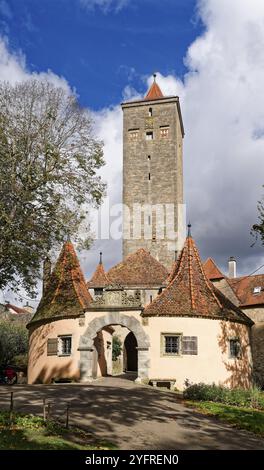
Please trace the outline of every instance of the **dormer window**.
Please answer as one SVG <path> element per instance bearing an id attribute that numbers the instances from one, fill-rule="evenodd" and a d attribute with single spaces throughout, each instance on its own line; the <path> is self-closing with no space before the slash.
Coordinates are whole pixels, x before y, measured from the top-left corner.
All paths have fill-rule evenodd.
<path id="1" fill-rule="evenodd" d="M 257 294 L 261 293 L 261 286 L 256 286 L 258 287 L 254 287 L 253 292 L 255 294 Z"/>
<path id="2" fill-rule="evenodd" d="M 103 295 L 103 288 L 94 288 L 94 295 L 98 296 L 99 295 Z"/>

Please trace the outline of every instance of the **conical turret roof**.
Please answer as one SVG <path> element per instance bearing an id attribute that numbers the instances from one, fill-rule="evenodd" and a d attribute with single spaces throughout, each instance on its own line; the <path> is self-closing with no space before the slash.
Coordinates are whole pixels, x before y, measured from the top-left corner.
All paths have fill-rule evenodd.
<path id="1" fill-rule="evenodd" d="M 42 298 L 35 314 L 30 323 L 31 324 L 36 322 L 49 321 L 61 318 L 73 317 L 77 317 L 85 311 L 89 306 L 92 298 L 86 286 L 85 280 L 73 245 L 69 240 L 64 244 L 54 269 L 51 274 Z"/>
<path id="2" fill-rule="evenodd" d="M 170 281 L 168 285 L 161 294 L 156 297 L 153 302 L 146 306 L 142 314 L 144 316 L 183 316 L 202 317 L 234 321 L 242 323 L 252 324 L 251 320 L 237 307 L 218 290 L 213 285 L 208 279 L 204 271 L 200 257 L 194 241 L 192 237 L 188 236 L 178 262 L 175 265 L 170 277 Z"/>
<path id="3" fill-rule="evenodd" d="M 100 260 L 92 277 L 87 283 L 87 287 L 90 288 L 100 288 L 105 287 L 111 284 L 111 282 L 108 277 L 104 269 L 104 267 L 102 261 L 102 253 L 100 253 Z"/>
<path id="4" fill-rule="evenodd" d="M 164 97 L 161 90 L 159 86 L 156 82 L 156 76 L 154 73 L 154 80 L 145 97 L 144 100 L 154 100 L 159 99 Z"/>

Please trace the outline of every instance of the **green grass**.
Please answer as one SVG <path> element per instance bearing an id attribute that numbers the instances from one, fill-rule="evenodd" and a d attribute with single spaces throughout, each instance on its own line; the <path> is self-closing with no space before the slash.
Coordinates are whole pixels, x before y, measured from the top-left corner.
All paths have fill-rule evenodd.
<path id="1" fill-rule="evenodd" d="M 256 410 L 249 408 L 240 407 L 228 405 L 220 403 L 204 401 L 187 401 L 184 403 L 188 406 L 194 407 L 196 410 L 204 414 L 216 417 L 220 420 L 228 423 L 235 427 L 240 429 L 244 429 L 252 432 L 263 437 L 264 435 L 264 411 Z"/>
<path id="2" fill-rule="evenodd" d="M 49 421 L 45 423 L 41 417 L 30 415 L 15 414 L 13 420 L 12 425 L 9 424 L 9 418 L 7 413 L 0 412 L 0 450 L 8 450 L 12 449 L 25 450 L 86 450 L 115 449 L 111 444 L 97 441 L 86 432 L 76 427 L 72 427 L 68 430 L 57 422 Z"/>

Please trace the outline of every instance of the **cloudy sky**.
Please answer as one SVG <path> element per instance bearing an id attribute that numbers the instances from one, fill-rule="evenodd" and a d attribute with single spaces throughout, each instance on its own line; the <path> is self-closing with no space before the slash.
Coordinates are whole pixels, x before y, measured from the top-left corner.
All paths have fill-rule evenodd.
<path id="1" fill-rule="evenodd" d="M 104 140 L 106 165 L 101 173 L 108 184 L 108 193 L 112 201 L 121 202 L 122 141 L 122 117 L 119 103 L 125 99 L 143 96 L 150 84 L 153 71 L 158 72 L 157 80 L 164 94 L 177 94 L 180 98 L 186 134 L 184 141 L 184 182 L 187 217 L 192 223 L 192 231 L 203 258 L 212 256 L 224 271 L 230 254 L 238 259 L 238 275 L 250 273 L 264 263 L 264 251 L 260 244 L 250 247 L 253 241 L 249 229 L 257 220 L 257 201 L 263 196 L 264 169 L 264 0 L 37 0 L 0 0 L 0 79 L 14 83 L 34 75 L 75 90 L 82 105 L 89 108 L 94 117 L 96 134 Z M 81 254 L 82 265 L 87 277 L 93 270 L 101 248 L 104 253 L 104 262 L 108 268 L 121 259 L 121 241 L 98 241 L 89 252 Z"/>

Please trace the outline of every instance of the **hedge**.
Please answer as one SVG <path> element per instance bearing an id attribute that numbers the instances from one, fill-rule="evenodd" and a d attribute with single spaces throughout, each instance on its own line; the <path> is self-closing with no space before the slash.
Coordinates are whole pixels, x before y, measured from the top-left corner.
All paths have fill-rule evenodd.
<path id="1" fill-rule="evenodd" d="M 185 399 L 196 401 L 208 401 L 224 403 L 225 404 L 243 407 L 248 407 L 257 409 L 264 410 L 264 393 L 256 387 L 251 387 L 253 388 L 247 390 L 243 389 L 229 389 L 223 386 L 218 386 L 214 384 L 208 385 L 203 383 L 200 383 L 189 386 L 183 393 Z"/>

